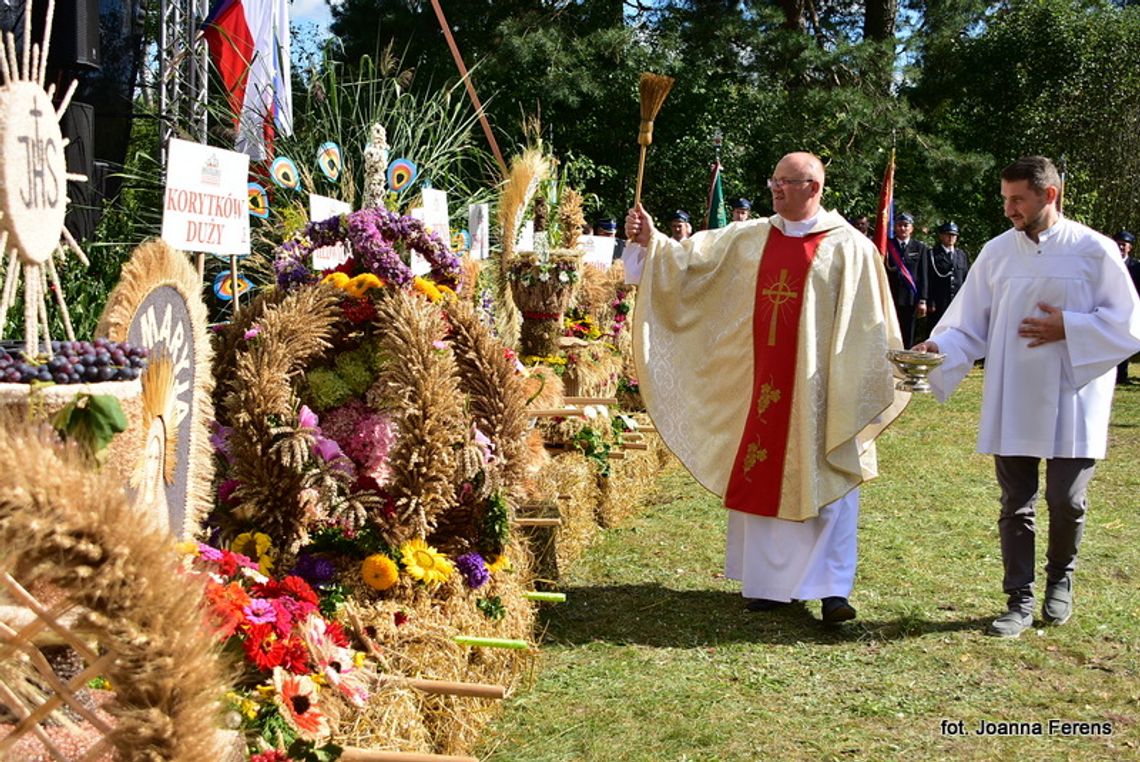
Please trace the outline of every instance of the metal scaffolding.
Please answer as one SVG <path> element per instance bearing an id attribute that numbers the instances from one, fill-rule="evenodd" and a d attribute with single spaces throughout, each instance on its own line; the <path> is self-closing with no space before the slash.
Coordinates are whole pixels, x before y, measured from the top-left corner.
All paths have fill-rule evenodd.
<path id="1" fill-rule="evenodd" d="M 159 112 L 161 116 L 161 149 L 163 153 L 170 137 L 182 136 L 205 144 L 207 136 L 207 107 L 208 53 L 206 42 L 199 33 L 199 27 L 209 11 L 209 0 L 161 0 L 158 48 L 159 68 Z"/>

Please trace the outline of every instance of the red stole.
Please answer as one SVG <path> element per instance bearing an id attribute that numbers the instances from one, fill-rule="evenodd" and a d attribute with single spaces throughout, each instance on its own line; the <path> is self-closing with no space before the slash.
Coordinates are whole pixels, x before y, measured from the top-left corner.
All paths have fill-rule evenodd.
<path id="1" fill-rule="evenodd" d="M 796 373 L 797 348 L 804 288 L 808 271 L 825 234 L 817 233 L 801 238 L 789 237 L 773 226 L 764 248 L 757 278 L 753 324 L 754 379 L 749 412 L 724 499 L 727 508 L 756 515 L 773 517 L 779 515 L 780 501 Z"/>

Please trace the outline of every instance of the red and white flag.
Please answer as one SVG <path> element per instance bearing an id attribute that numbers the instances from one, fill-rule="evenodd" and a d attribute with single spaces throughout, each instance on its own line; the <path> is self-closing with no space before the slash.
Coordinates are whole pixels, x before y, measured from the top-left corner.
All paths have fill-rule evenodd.
<path id="1" fill-rule="evenodd" d="M 227 90 L 237 129 L 236 149 L 256 160 L 271 158 L 274 133 L 291 136 L 293 124 L 288 0 L 217 0 L 203 23 L 203 33 L 208 43 L 211 56 Z"/>

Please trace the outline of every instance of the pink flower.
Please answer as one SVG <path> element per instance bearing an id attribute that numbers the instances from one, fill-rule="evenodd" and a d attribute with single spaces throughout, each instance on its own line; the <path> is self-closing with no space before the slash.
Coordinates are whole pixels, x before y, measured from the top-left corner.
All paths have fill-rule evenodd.
<path id="1" fill-rule="evenodd" d="M 343 455 L 342 451 L 339 444 L 335 440 L 324 437 L 317 437 L 314 444 L 314 449 L 319 456 L 326 461 L 331 461 Z"/>
<path id="2" fill-rule="evenodd" d="M 218 488 L 218 498 L 221 503 L 229 503 L 234 492 L 240 483 L 234 479 L 227 479 L 220 484 Z"/>
<path id="3" fill-rule="evenodd" d="M 248 341 L 254 338 L 260 334 L 262 330 L 260 326 L 254 325 L 249 329 L 245 331 L 244 335 L 244 339 Z"/>
<path id="4" fill-rule="evenodd" d="M 302 405 L 298 414 L 298 426 L 302 428 L 313 429 L 317 429 L 319 424 L 318 416 L 306 405 Z"/>
<path id="5" fill-rule="evenodd" d="M 248 605 L 244 607 L 243 612 L 246 616 L 249 622 L 255 624 L 263 624 L 272 623 L 277 620 L 277 614 L 272 602 L 262 599 L 252 599 Z"/>
<path id="6" fill-rule="evenodd" d="M 439 350 L 443 350 L 447 349 L 447 344 L 445 341 L 436 339 L 432 343 L 433 347 Z"/>

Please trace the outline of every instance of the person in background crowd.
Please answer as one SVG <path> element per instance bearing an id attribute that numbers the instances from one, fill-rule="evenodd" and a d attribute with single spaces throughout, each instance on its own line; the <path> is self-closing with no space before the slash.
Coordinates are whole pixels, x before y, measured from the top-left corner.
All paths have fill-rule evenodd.
<path id="1" fill-rule="evenodd" d="M 946 310 L 964 282 L 969 269 L 969 258 L 966 252 L 957 246 L 959 231 L 957 224 L 951 221 L 943 224 L 937 229 L 939 241 L 931 250 L 929 266 L 927 273 L 928 278 L 927 297 L 927 320 L 930 325 L 934 325 Z"/>
<path id="2" fill-rule="evenodd" d="M 914 220 L 912 215 L 904 212 L 896 216 L 894 224 L 894 237 L 888 241 L 889 253 L 885 263 L 904 344 L 908 346 L 920 339 L 918 322 L 927 315 L 927 274 L 930 252 L 926 244 L 913 238 Z"/>
<path id="3" fill-rule="evenodd" d="M 1113 237 L 1120 251 L 1134 288 L 1140 293 L 1140 262 L 1130 256 L 1135 240 L 1135 236 L 1127 230 L 1120 230 Z M 1131 358 L 1127 358 L 1117 366 L 1116 383 L 1120 385 L 1132 385 L 1128 375 L 1128 367 Z"/>
<path id="4" fill-rule="evenodd" d="M 741 197 L 734 199 L 731 203 L 731 222 L 738 222 L 748 220 L 751 215 L 752 204 L 749 199 Z"/>
<path id="5" fill-rule="evenodd" d="M 668 220 L 672 239 L 676 241 L 684 241 L 692 235 L 691 219 L 689 214 L 683 210 L 677 209 L 669 216 Z"/>

